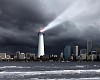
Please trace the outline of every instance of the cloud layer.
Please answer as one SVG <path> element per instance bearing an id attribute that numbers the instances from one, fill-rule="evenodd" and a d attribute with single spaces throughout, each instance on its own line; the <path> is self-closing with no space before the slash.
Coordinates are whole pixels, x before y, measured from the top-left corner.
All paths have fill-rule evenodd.
<path id="1" fill-rule="evenodd" d="M 100 38 L 98 37 L 100 34 L 100 16 L 99 18 L 100 12 L 100 1 L 98 0 L 83 0 L 85 1 L 79 0 L 52 0 L 54 1 L 48 0 L 7 0 L 0 0 L 0 45 L 3 46 L 21 46 L 28 47 L 37 48 L 38 42 L 38 38 L 37 31 L 38 31 L 40 27 L 45 27 L 57 17 L 61 14 L 64 13 L 64 18 L 62 19 L 66 19 L 64 23 L 59 25 L 56 27 L 45 32 L 45 46 L 48 53 L 50 49 L 51 50 L 55 52 L 53 53 L 60 53 L 63 48 L 64 48 L 66 44 L 77 45 L 78 45 L 81 47 L 86 47 L 86 40 L 87 38 L 91 38 L 93 40 L 94 46 L 95 47 L 100 45 L 99 42 Z M 67 20 L 67 17 L 71 18 L 70 17 L 70 16 L 74 16 L 71 20 Z M 76 13 L 80 13 L 76 15 L 75 15 Z M 52 49 L 56 48 L 55 49 L 55 50 Z"/>

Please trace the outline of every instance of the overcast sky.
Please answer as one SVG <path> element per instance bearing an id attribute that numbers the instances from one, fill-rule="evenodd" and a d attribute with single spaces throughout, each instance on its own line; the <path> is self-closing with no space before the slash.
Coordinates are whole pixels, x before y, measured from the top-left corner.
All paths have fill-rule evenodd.
<path id="1" fill-rule="evenodd" d="M 43 27 L 43 28 L 45 27 L 56 18 L 60 15 L 63 14 L 63 18 L 65 21 L 61 24 L 45 32 L 45 48 L 48 49 L 56 48 L 59 52 L 56 53 L 60 53 L 60 49 L 62 50 L 65 46 L 66 44 L 77 45 L 81 47 L 86 47 L 86 39 L 89 38 L 93 40 L 93 46 L 96 47 L 96 46 L 99 47 L 100 45 L 100 22 L 100 0 L 0 0 L 0 45 L 3 46 L 23 46 L 37 48 L 38 44 L 38 33 L 39 28 Z"/>

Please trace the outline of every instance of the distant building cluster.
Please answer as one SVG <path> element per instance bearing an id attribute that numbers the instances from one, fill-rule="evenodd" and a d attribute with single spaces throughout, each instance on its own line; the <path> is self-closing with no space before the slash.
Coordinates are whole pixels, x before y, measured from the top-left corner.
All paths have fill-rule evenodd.
<path id="1" fill-rule="evenodd" d="M 62 57 L 64 61 L 99 61 L 100 59 L 100 48 L 96 48 L 94 51 L 92 45 L 92 40 L 91 39 L 87 39 L 87 49 L 80 49 L 79 51 L 79 46 L 75 46 L 71 47 L 70 45 L 66 45 L 66 47 L 65 47 L 63 52 L 61 54 L 61 59 Z"/>
<path id="2" fill-rule="evenodd" d="M 29 53 L 21 53 L 19 50 L 18 52 L 17 50 L 16 55 L 7 55 L 7 53 L 0 53 L 0 61 L 34 61 L 35 59 L 35 54 Z"/>

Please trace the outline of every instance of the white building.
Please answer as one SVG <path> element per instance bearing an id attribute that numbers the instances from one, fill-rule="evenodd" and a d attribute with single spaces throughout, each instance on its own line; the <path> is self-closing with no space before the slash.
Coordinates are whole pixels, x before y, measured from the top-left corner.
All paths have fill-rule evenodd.
<path id="1" fill-rule="evenodd" d="M 73 46 L 73 52 L 74 56 L 78 57 L 78 46 Z"/>
<path id="2" fill-rule="evenodd" d="M 80 60 L 86 60 L 87 55 L 85 54 L 80 54 Z"/>
<path id="3" fill-rule="evenodd" d="M 78 46 L 76 46 L 76 56 L 78 56 Z"/>
<path id="4" fill-rule="evenodd" d="M 0 53 L 0 59 L 6 59 L 6 53 Z"/>

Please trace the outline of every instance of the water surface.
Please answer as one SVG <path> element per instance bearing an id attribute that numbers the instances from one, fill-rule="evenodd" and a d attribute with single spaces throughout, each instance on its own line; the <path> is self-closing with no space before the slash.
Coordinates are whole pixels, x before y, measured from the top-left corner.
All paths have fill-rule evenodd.
<path id="1" fill-rule="evenodd" d="M 0 69 L 5 71 L 1 71 L 0 74 L 0 80 L 100 80 L 100 62 L 63 62 L 65 63 L 59 62 L 0 62 Z"/>

